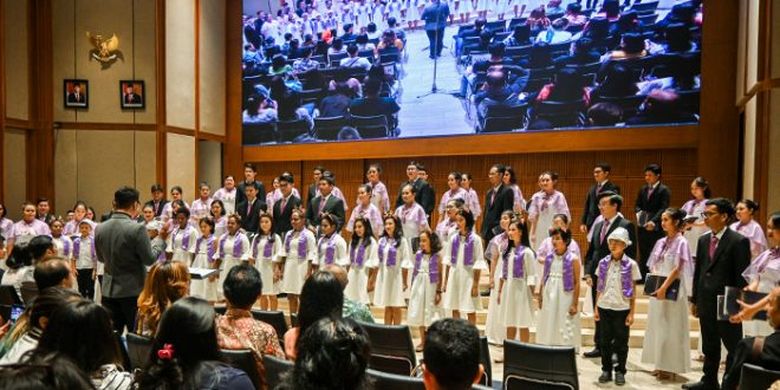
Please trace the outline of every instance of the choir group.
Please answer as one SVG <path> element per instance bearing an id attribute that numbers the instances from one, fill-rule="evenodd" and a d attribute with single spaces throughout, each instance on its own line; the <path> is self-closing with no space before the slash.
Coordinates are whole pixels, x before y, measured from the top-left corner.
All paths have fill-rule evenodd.
<path id="1" fill-rule="evenodd" d="M 401 324 L 406 307 L 406 323 L 425 332 L 425 328 L 440 317 L 463 317 L 476 324 L 476 311 L 483 310 L 480 289 L 481 277 L 487 274 L 490 288 L 485 333 L 494 344 L 510 338 L 530 342 L 530 328 L 536 328 L 535 343 L 581 347 L 580 314 L 592 310 L 596 322 L 596 349 L 585 356 L 601 356 L 604 373 L 599 381 L 611 381 L 614 366 L 616 384 L 624 384 L 629 330 L 633 322 L 637 285 L 650 276 L 664 277 L 651 296 L 641 361 L 654 366 L 659 379 L 690 371 L 688 297 L 696 297 L 698 270 L 697 255 L 716 259 L 718 223 L 733 222 L 726 228 L 749 239 L 752 261 L 736 284 L 755 291 L 769 292 L 779 280 L 780 215 L 774 214 L 767 225 L 771 247 L 761 226 L 753 217 L 759 206 L 747 198 L 734 205 L 722 198 L 712 199 L 708 181 L 699 177 L 690 183 L 690 200 L 679 208 L 669 206 L 670 191 L 661 181 L 661 167 L 652 163 L 645 168 L 645 182 L 636 199 L 636 224 L 625 217 L 619 187 L 609 179 L 611 165 L 598 162 L 593 171 L 595 182 L 588 192 L 579 230 L 587 234 L 588 250 L 584 253 L 572 238 L 572 218 L 565 195 L 556 189 L 559 175 L 549 170 L 538 178 L 539 189 L 526 203 L 512 167 L 496 164 L 487 173 L 491 186 L 481 204 L 469 173 L 449 172 L 447 179 L 448 189 L 440 196 L 438 221 L 431 221 L 436 202 L 423 165 L 412 162 L 394 200 L 380 178 L 381 166 L 370 165 L 351 212 L 344 194 L 335 184 L 335 175 L 320 165 L 313 170 L 313 183 L 299 193 L 293 175 L 286 171 L 273 180 L 273 189 L 266 193 L 253 164 L 245 164 L 245 179 L 237 184 L 233 176 L 224 178 L 224 186 L 212 194 L 206 182 L 200 186 L 197 200 L 187 205 L 180 187 L 172 186 L 170 203 L 159 185 L 152 186 L 152 199 L 143 206 L 142 221 L 151 235 L 166 230 L 167 252 L 159 261 L 180 261 L 192 267 L 218 269 L 220 273 L 191 283 L 190 294 L 215 302 L 224 301 L 222 283 L 230 268 L 246 261 L 259 269 L 264 281 L 260 307 L 276 311 L 278 294 L 286 294 L 291 314 L 297 312 L 303 282 L 320 266 L 336 264 L 348 269 L 347 300 L 385 308 L 384 321 L 388 324 Z M 9 251 L 37 235 L 52 235 L 59 255 L 71 259 L 78 272 L 79 292 L 90 297 L 103 270 L 94 250 L 95 212 L 79 201 L 65 220 L 53 217 L 44 198 L 37 204 L 25 203 L 22 220 L 14 223 L 6 218 L 6 207 L 0 208 L 0 229 Z M 753 321 L 745 325 L 746 335 L 768 335 L 773 331 L 766 322 Z M 580 292 L 591 294 L 592 309 L 579 306 Z M 15 284 L 13 270 L 6 270 L 2 284 Z M 475 228 L 479 216 L 483 218 L 481 229 Z"/>

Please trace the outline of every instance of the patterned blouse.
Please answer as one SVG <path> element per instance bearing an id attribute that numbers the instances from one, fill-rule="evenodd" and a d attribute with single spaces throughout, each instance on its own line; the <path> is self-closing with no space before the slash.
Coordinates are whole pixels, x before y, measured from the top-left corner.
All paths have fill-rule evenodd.
<path id="1" fill-rule="evenodd" d="M 266 355 L 271 355 L 284 360 L 285 356 L 280 344 L 276 331 L 271 325 L 254 319 L 248 310 L 229 308 L 225 315 L 220 315 L 216 317 L 217 341 L 220 348 L 230 350 L 249 349 L 253 352 L 261 378 L 265 378 L 265 372 L 262 357 Z M 266 388 L 266 384 L 262 383 L 262 388 Z"/>

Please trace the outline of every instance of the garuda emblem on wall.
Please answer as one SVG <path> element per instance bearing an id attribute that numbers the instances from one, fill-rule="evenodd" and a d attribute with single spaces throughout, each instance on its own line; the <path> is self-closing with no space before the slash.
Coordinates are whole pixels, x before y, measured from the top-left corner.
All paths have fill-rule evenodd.
<path id="1" fill-rule="evenodd" d="M 101 34 L 92 35 L 90 32 L 86 32 L 86 36 L 90 41 L 94 49 L 90 50 L 90 58 L 98 61 L 102 64 L 102 68 L 105 69 L 114 63 L 118 59 L 123 59 L 122 53 L 118 50 L 119 44 L 119 38 L 113 33 L 110 38 L 106 38 Z"/>

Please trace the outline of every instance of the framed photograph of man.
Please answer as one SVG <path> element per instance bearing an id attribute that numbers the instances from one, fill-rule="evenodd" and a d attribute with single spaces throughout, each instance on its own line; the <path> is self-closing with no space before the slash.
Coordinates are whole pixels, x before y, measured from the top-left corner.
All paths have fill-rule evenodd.
<path id="1" fill-rule="evenodd" d="M 120 80 L 120 104 L 122 109 L 143 109 L 145 106 L 145 96 L 144 81 L 140 80 Z"/>
<path id="2" fill-rule="evenodd" d="M 89 102 L 89 95 L 88 80 L 80 79 L 65 79 L 63 83 L 63 95 L 65 108 L 88 108 Z"/>

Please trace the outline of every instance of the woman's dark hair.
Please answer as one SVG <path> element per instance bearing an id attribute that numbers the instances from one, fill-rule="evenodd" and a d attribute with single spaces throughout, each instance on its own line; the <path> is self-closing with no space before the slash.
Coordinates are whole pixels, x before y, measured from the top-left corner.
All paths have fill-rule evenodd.
<path id="1" fill-rule="evenodd" d="M 712 196 L 711 190 L 708 181 L 702 177 L 696 177 L 693 181 L 693 183 L 697 188 L 702 189 L 704 197 L 708 199 Z M 757 206 L 756 204 L 756 208 L 757 210 Z"/>
<path id="2" fill-rule="evenodd" d="M 572 101 L 582 99 L 586 82 L 584 78 L 579 71 L 569 67 L 564 67 L 557 71 L 554 83 L 554 88 L 549 98 L 550 100 L 561 101 Z"/>
<path id="3" fill-rule="evenodd" d="M 686 52 L 690 50 L 692 46 L 690 29 L 685 25 L 681 23 L 672 23 L 667 26 L 664 33 L 666 40 L 666 52 L 674 52 L 672 53 Z"/>
<path id="4" fill-rule="evenodd" d="M 310 276 L 305 282 L 302 288 L 300 296 L 300 306 L 298 316 L 298 321 L 300 332 L 300 336 L 304 334 L 310 326 L 320 319 L 333 316 L 339 319 L 342 315 L 342 310 L 344 299 L 342 287 L 336 278 L 332 273 L 325 271 L 317 271 Z M 297 342 L 296 349 L 300 347 L 302 342 L 303 338 L 299 337 Z"/>
<path id="5" fill-rule="evenodd" d="M 617 62 L 613 62 L 608 65 L 605 78 L 601 85 L 597 88 L 599 96 L 614 97 L 621 97 L 633 95 L 637 92 L 636 80 L 633 72 L 629 70 L 626 66 Z"/>
<path id="6" fill-rule="evenodd" d="M 199 220 L 199 226 L 198 224 L 199 227 L 201 223 L 205 223 L 206 224 L 210 227 L 212 235 L 214 233 L 215 229 L 215 223 L 213 219 L 206 217 L 204 217 Z"/>
<path id="7" fill-rule="evenodd" d="M 515 218 L 510 222 L 509 226 L 516 226 L 521 232 L 521 245 L 527 248 L 531 248 L 529 237 L 528 226 L 519 219 Z M 508 245 L 504 252 L 503 256 L 505 261 L 509 255 L 515 247 L 514 241 L 510 239 L 508 241 Z"/>
<path id="8" fill-rule="evenodd" d="M 31 266 L 33 262 L 33 258 L 30 251 L 29 244 L 22 246 L 16 246 L 10 256 L 5 261 L 7 266 L 11 269 L 18 269 L 24 266 Z"/>
<path id="9" fill-rule="evenodd" d="M 645 48 L 645 44 L 644 39 L 642 35 L 637 33 L 627 33 L 622 35 L 622 43 L 621 45 L 624 52 L 631 54 L 637 54 L 642 52 Z"/>
<path id="10" fill-rule="evenodd" d="M 663 213 L 669 216 L 669 217 L 674 223 L 677 229 L 679 230 L 683 228 L 685 224 L 685 218 L 687 215 L 686 211 L 679 208 L 671 207 L 666 209 Z"/>
<path id="11" fill-rule="evenodd" d="M 569 230 L 565 230 L 560 228 L 555 228 L 550 230 L 549 236 L 551 237 L 558 236 L 562 239 L 567 246 L 571 243 L 572 238 L 571 233 Z"/>
<path id="12" fill-rule="evenodd" d="M 619 32 L 625 32 L 633 30 L 638 24 L 638 14 L 634 11 L 628 11 L 622 14 L 621 14 L 618 20 L 617 25 Z"/>
<path id="13" fill-rule="evenodd" d="M 71 359 L 87 374 L 97 373 L 102 366 L 108 364 L 119 364 L 121 360 L 119 346 L 113 330 L 110 315 L 106 309 L 90 301 L 82 299 L 62 306 L 52 312 L 48 325 L 35 349 L 31 354 L 37 356 L 58 352 Z"/>
<path id="14" fill-rule="evenodd" d="M 33 260 L 41 259 L 46 253 L 50 249 L 54 249 L 54 244 L 53 240 L 50 236 L 44 235 L 39 235 L 32 238 L 27 245 L 27 247 L 29 254 Z"/>
<path id="15" fill-rule="evenodd" d="M 750 199 L 742 199 L 737 203 L 741 203 L 745 205 L 745 207 L 753 213 L 757 212 L 759 209 L 759 205 L 757 202 Z"/>
<path id="16" fill-rule="evenodd" d="M 311 325 L 299 338 L 297 358 L 293 370 L 286 374 L 279 389 L 306 390 L 368 389 L 372 388 L 370 380 L 366 374 L 366 370 L 370 356 L 370 341 L 364 329 L 353 320 L 329 317 L 320 319 Z"/>
<path id="17" fill-rule="evenodd" d="M 385 228 L 383 231 L 381 237 L 386 237 L 391 238 L 395 240 L 395 246 L 397 249 L 400 245 L 403 234 L 400 219 L 396 216 L 389 214 L 383 218 L 383 225 L 388 220 L 394 220 L 395 228 L 394 232 L 393 237 L 389 237 Z"/>
<path id="18" fill-rule="evenodd" d="M 273 56 L 271 64 L 274 71 L 277 71 L 283 68 L 286 64 L 286 59 L 282 54 L 278 54 L 274 56 Z"/>
<path id="19" fill-rule="evenodd" d="M 185 205 L 184 207 L 180 207 L 175 213 L 175 217 L 177 217 L 181 214 L 183 214 L 188 220 L 190 217 L 190 211 Z"/>
<path id="20" fill-rule="evenodd" d="M 516 174 L 514 170 L 511 166 L 505 166 L 505 170 L 504 172 L 505 174 L 508 172 L 510 176 L 509 182 L 511 183 L 509 184 L 515 184 L 517 183 L 517 179 Z"/>
<path id="21" fill-rule="evenodd" d="M 426 229 L 420 233 L 420 235 L 424 234 L 428 236 L 430 243 L 431 251 L 430 255 L 435 254 L 441 251 L 443 247 L 441 240 L 436 232 Z"/>
<path id="22" fill-rule="evenodd" d="M 361 34 L 357 36 L 355 40 L 355 43 L 360 44 L 367 44 L 369 40 L 367 34 Z"/>
<path id="23" fill-rule="evenodd" d="M 448 179 L 450 175 L 451 177 L 452 175 L 458 185 L 460 185 L 460 184 L 462 180 L 462 175 L 460 172 L 456 171 L 453 171 L 448 174 Z"/>
<path id="24" fill-rule="evenodd" d="M 343 48 L 343 44 L 344 46 L 343 40 L 340 38 L 335 38 L 332 43 L 332 47 L 334 50 L 335 51 L 341 51 Z"/>
<path id="25" fill-rule="evenodd" d="M 362 245 L 365 249 L 371 242 L 370 238 L 374 235 L 372 226 L 370 222 L 367 218 L 363 217 L 358 217 L 354 222 L 356 225 L 359 221 L 364 227 L 364 239 Z M 359 244 L 360 237 L 357 236 L 357 234 L 352 234 L 351 241 L 351 246 L 354 247 Z"/>
<path id="26" fill-rule="evenodd" d="M 0 208 L 2 208 L 2 210 L 0 210 L 0 219 L 5 218 L 7 214 L 8 211 L 7 208 L 4 203 L 0 202 Z"/>
<path id="27" fill-rule="evenodd" d="M 25 363 L 0 366 L 0 389 L 30 389 L 65 390 L 94 390 L 89 375 L 85 373 L 71 360 L 63 354 L 53 352 L 34 357 L 25 361 Z"/>
<path id="28" fill-rule="evenodd" d="M 775 230 L 780 228 L 780 211 L 779 211 L 772 213 L 769 217 L 769 221 L 770 221 Z"/>
<path id="29" fill-rule="evenodd" d="M 595 41 L 600 41 L 606 39 L 609 35 L 609 30 L 610 26 L 609 22 L 606 18 L 602 17 L 593 17 L 588 23 L 585 32 L 584 36 L 588 37 Z"/>
<path id="30" fill-rule="evenodd" d="M 464 172 L 463 175 L 464 176 L 468 179 L 467 180 L 473 181 L 473 177 L 471 173 L 467 172 Z"/>
<path id="31" fill-rule="evenodd" d="M 464 217 L 466 230 L 470 233 L 473 228 L 475 223 L 475 220 L 472 212 L 470 212 L 470 211 L 460 208 L 456 214 L 456 216 L 460 216 Z"/>
<path id="32" fill-rule="evenodd" d="M 164 312 L 150 350 L 149 363 L 137 380 L 141 389 L 176 389 L 197 388 L 201 375 L 212 370 L 220 359 L 219 348 L 217 341 L 215 325 L 215 313 L 213 308 L 207 301 L 194 297 L 185 297 L 177 301 Z M 157 352 L 169 343 L 173 349 L 173 357 L 169 360 L 160 359 Z"/>
<path id="33" fill-rule="evenodd" d="M 603 4 L 602 11 L 606 14 L 607 18 L 613 18 L 617 17 L 620 13 L 620 8 L 618 0 L 605 0 Z"/>
<path id="34" fill-rule="evenodd" d="M 217 218 L 226 215 L 226 211 L 224 205 L 224 204 L 221 200 L 217 199 L 215 199 L 212 201 L 212 205 L 215 203 L 219 204 L 221 212 L 219 216 L 214 216 L 211 210 L 211 207 L 209 207 L 209 214 L 213 217 Z"/>
<path id="35" fill-rule="evenodd" d="M 179 193 L 181 195 L 183 195 L 183 190 L 181 186 L 177 185 L 176 185 L 172 187 L 171 188 L 170 192 L 174 192 L 175 191 Z"/>
<path id="36" fill-rule="evenodd" d="M 527 24 L 518 24 L 513 28 L 512 36 L 517 43 L 521 44 L 530 42 L 530 26 Z"/>
<path id="37" fill-rule="evenodd" d="M 565 223 L 568 225 L 569 221 L 569 219 L 568 215 L 561 213 L 557 214 L 556 213 L 553 217 L 553 220 L 557 218 L 559 218 Z"/>
<path id="38" fill-rule="evenodd" d="M 377 31 L 377 26 L 374 22 L 370 22 L 367 26 L 367 32 L 368 32 L 372 33 Z"/>

